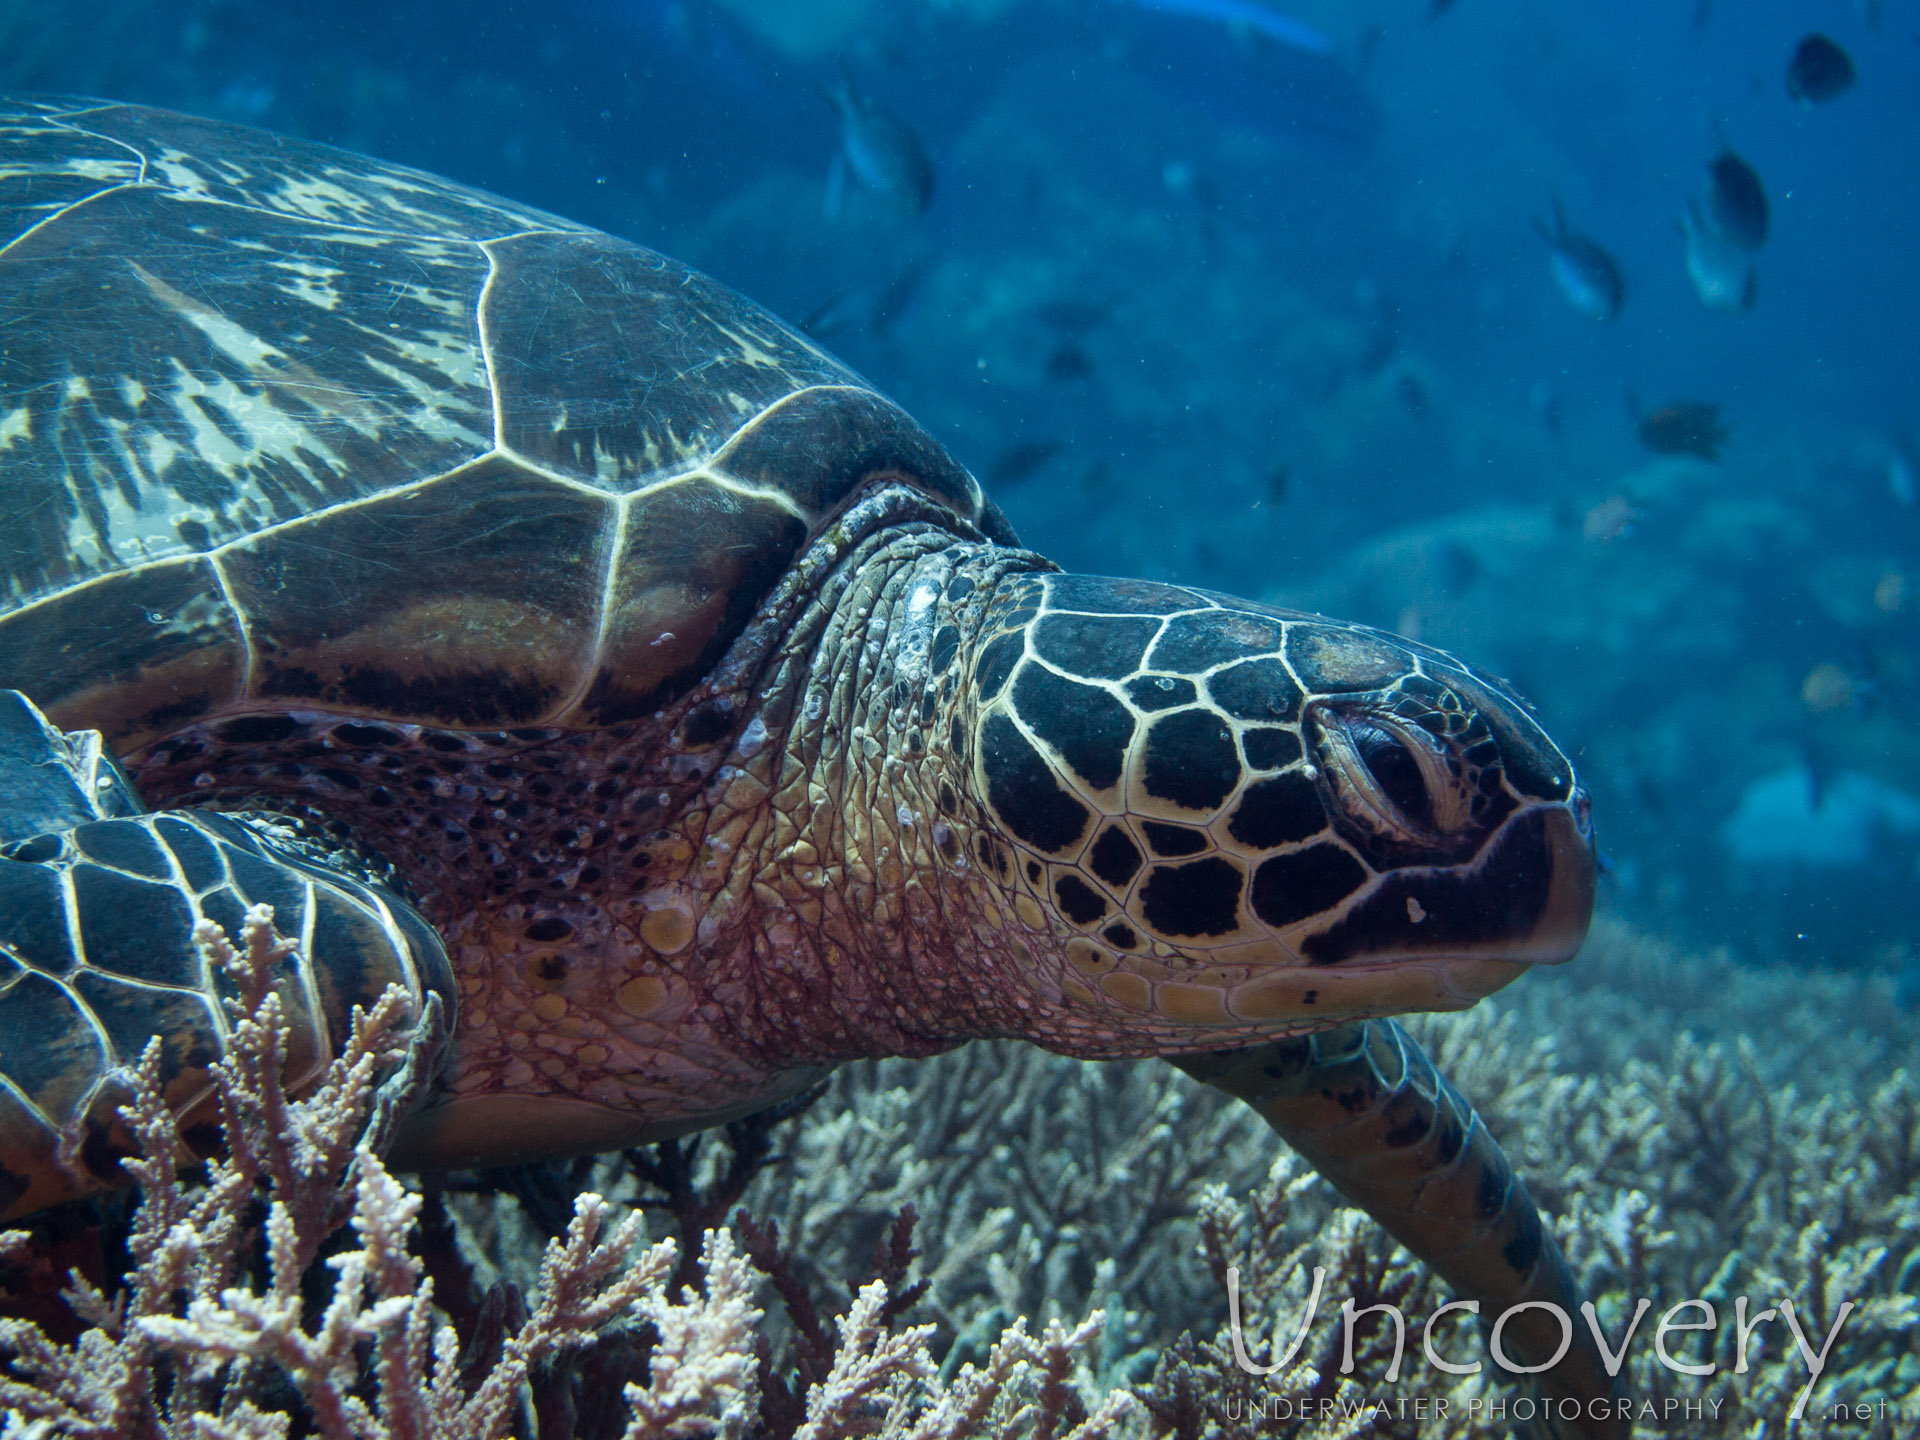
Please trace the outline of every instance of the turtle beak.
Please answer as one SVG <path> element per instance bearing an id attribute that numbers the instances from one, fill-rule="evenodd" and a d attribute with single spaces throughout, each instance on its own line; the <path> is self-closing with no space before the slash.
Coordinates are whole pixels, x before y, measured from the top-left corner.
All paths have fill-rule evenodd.
<path id="1" fill-rule="evenodd" d="M 1510 816 L 1476 865 L 1443 880 L 1404 874 L 1394 876 L 1329 934 L 1305 939 L 1303 962 L 1280 966 L 1233 991 L 1227 1001 L 1230 1015 L 1259 1022 L 1288 1021 L 1297 1029 L 1388 1013 L 1463 1010 L 1522 976 L 1532 966 L 1564 963 L 1577 953 L 1589 928 L 1595 895 L 1597 863 L 1586 793 L 1575 786 L 1565 801 L 1540 802 Z M 1318 948 L 1343 937 L 1352 942 L 1370 936 L 1374 944 Z"/>
<path id="2" fill-rule="evenodd" d="M 1539 846 L 1546 869 L 1545 897 L 1534 920 L 1516 928 L 1508 942 L 1487 947 L 1479 955 L 1447 965 L 1441 980 L 1452 1002 L 1435 1009 L 1465 1008 L 1506 986 L 1534 965 L 1560 965 L 1575 957 L 1584 942 L 1592 919 L 1598 867 L 1586 791 L 1577 787 L 1566 804 L 1543 807 L 1521 820 L 1537 820 L 1537 832 L 1529 824 L 1527 840 Z"/>
<path id="3" fill-rule="evenodd" d="M 1544 872 L 1544 898 L 1533 918 L 1516 923 L 1508 941 L 1488 947 L 1486 957 L 1508 970 L 1511 979 L 1521 966 L 1562 964 L 1574 958 L 1584 942 L 1591 922 L 1596 894 L 1598 867 L 1586 791 L 1576 786 L 1567 803 L 1543 806 L 1514 818 L 1515 839 L 1538 850 Z"/>
<path id="4" fill-rule="evenodd" d="M 1573 785 L 1564 799 L 1536 801 L 1509 814 L 1470 862 L 1456 865 L 1410 866 L 1388 872 L 1379 886 L 1327 929 L 1299 941 L 1309 966 L 1374 972 L 1403 965 L 1441 973 L 1462 1004 L 1499 989 L 1528 966 L 1560 964 L 1574 957 L 1583 942 L 1592 917 L 1598 868 L 1586 793 Z"/>
<path id="5" fill-rule="evenodd" d="M 1576 786 L 1566 802 L 1537 805 L 1510 818 L 1479 878 L 1480 902 L 1490 917 L 1498 917 L 1506 933 L 1478 947 L 1477 956 L 1500 966 L 1509 979 L 1525 966 L 1562 964 L 1573 958 L 1583 944 L 1592 919 L 1598 868 L 1586 791 Z"/>
<path id="6" fill-rule="evenodd" d="M 1598 858 L 1593 836 L 1590 799 L 1585 789 L 1576 784 L 1566 804 L 1548 809 L 1542 823 L 1552 876 L 1546 905 L 1533 930 L 1526 952 L 1517 958 L 1540 964 L 1560 964 L 1574 957 L 1583 943 L 1591 922 L 1596 892 Z"/>

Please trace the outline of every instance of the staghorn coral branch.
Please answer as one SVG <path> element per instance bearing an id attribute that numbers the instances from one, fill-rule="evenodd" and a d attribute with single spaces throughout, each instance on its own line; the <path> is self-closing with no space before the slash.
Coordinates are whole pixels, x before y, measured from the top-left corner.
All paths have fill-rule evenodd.
<path id="1" fill-rule="evenodd" d="M 629 1214 L 604 1242 L 597 1238 L 609 1207 L 599 1195 L 588 1193 L 578 1196 L 567 1236 L 550 1241 L 542 1259 L 539 1300 L 531 1315 L 504 1344 L 500 1360 L 492 1366 L 472 1396 L 457 1408 L 459 1434 L 497 1436 L 536 1364 L 560 1352 L 588 1344 L 596 1332 L 633 1311 L 645 1295 L 658 1289 L 672 1269 L 676 1251 L 669 1241 L 651 1247 L 637 1264 L 622 1269 L 623 1261 L 641 1236 L 641 1219 Z"/>
<path id="2" fill-rule="evenodd" d="M 908 1440 L 938 1440 L 981 1433 L 993 1409 L 1011 1389 L 1032 1352 L 1032 1343 L 1026 1332 L 1026 1318 L 1017 1318 L 992 1345 L 983 1366 L 965 1366 L 951 1387 L 939 1395 L 909 1433 Z"/>
<path id="3" fill-rule="evenodd" d="M 932 1325 L 915 1326 L 897 1335 L 886 1332 L 883 1317 L 887 1303 L 887 1284 L 877 1279 L 862 1288 L 849 1311 L 836 1322 L 840 1341 L 829 1373 L 808 1395 L 806 1421 L 795 1440 L 835 1440 L 842 1435 L 861 1433 L 868 1427 L 860 1424 L 877 1405 L 895 1400 L 913 1383 L 929 1380 L 937 1373 L 925 1344 L 934 1331 Z"/>
<path id="4" fill-rule="evenodd" d="M 758 1366 L 754 1336 L 763 1312 L 751 1299 L 757 1276 L 725 1230 L 709 1230 L 704 1237 L 700 1265 L 704 1281 L 704 1295 L 687 1288 L 678 1305 L 669 1299 L 664 1286 L 656 1286 L 640 1302 L 640 1310 L 652 1322 L 656 1337 L 649 1363 L 650 1383 L 644 1387 L 630 1383 L 625 1392 L 633 1415 L 623 1440 L 679 1440 L 683 1437 L 742 1435 L 756 1408 Z"/>
<path id="5" fill-rule="evenodd" d="M 9 1359 L 0 1389 L 20 1435 L 286 1440 L 295 1417 L 257 1409 L 259 1372 L 276 1369 L 301 1398 L 300 1425 L 325 1440 L 499 1440 L 514 1427 L 537 1373 L 565 1384 L 557 1362 L 631 1321 L 649 1326 L 648 1385 L 627 1385 L 629 1440 L 745 1436 L 758 1417 L 762 1312 L 752 1298 L 760 1278 L 724 1228 L 706 1231 L 699 1260 L 702 1288 L 668 1298 L 678 1247 L 666 1240 L 634 1258 L 642 1227 L 637 1213 L 611 1224 L 611 1207 L 594 1193 L 576 1197 L 571 1225 L 545 1247 L 534 1301 L 468 1393 L 456 1333 L 433 1309 L 433 1287 L 411 1245 L 424 1201 L 385 1170 L 373 1142 L 391 1120 L 396 1083 L 411 1083 L 440 1034 L 434 1009 L 409 1039 L 407 997 L 395 988 L 354 1018 L 344 1049 L 304 1098 L 289 1094 L 282 1074 L 288 1034 L 274 977 L 293 955 L 263 907 L 249 912 L 238 946 L 209 928 L 198 935 L 208 957 L 233 979 L 229 1053 L 212 1071 L 228 1146 L 196 1190 L 180 1173 L 174 1120 L 161 1094 L 157 1043 L 132 1074 L 126 1116 L 141 1154 L 128 1165 L 145 1192 L 129 1236 L 136 1264 L 117 1302 L 75 1280 L 69 1302 L 92 1323 L 74 1346 L 57 1345 L 27 1322 L 0 1322 Z M 899 1210 L 874 1251 L 884 1279 L 862 1289 L 817 1358 L 819 1380 L 806 1392 L 805 1440 L 827 1440 L 875 1429 L 965 1440 L 964 1417 L 985 1406 L 1022 1431 L 1039 1417 L 1046 1440 L 1083 1409 L 1067 1379 L 1071 1357 L 1099 1326 L 1050 1327 L 1039 1347 L 1016 1324 L 983 1384 L 968 1372 L 958 1404 L 940 1391 L 924 1325 L 893 1334 L 890 1322 L 924 1290 L 905 1276 L 914 1257 L 912 1209 Z M 750 1153 L 729 1170 L 720 1190 L 730 1198 L 771 1153 L 764 1127 L 734 1134 Z M 1127 1406 L 1112 1396 L 1073 1435 L 1103 1437 Z M 315 1266 L 327 1238 L 350 1222 L 353 1245 Z M 155 1366 L 170 1355 L 169 1384 L 156 1394 Z M 264 1282 L 248 1278 L 253 1253 L 264 1259 Z M 791 1274 L 789 1304 L 811 1304 Z"/>
<path id="6" fill-rule="evenodd" d="M 140 1153 L 126 1165 L 143 1192 L 127 1241 L 135 1262 L 121 1300 L 113 1303 L 76 1281 L 67 1294 L 73 1310 L 92 1325 L 72 1347 L 52 1345 L 36 1328 L 15 1323 L 4 1334 L 16 1380 L 0 1381 L 0 1397 L 48 1418 L 62 1435 L 275 1434 L 277 1428 L 234 1393 L 253 1365 L 272 1361 L 297 1380 L 320 1434 L 341 1439 L 366 1432 L 366 1405 L 350 1393 L 358 1379 L 354 1345 L 393 1322 L 399 1311 L 358 1304 L 370 1264 L 394 1264 L 393 1238 L 410 1217 L 371 1172 L 361 1187 L 344 1177 L 340 1137 L 356 1135 L 368 1112 L 377 1075 L 407 1048 L 397 1033 L 409 1013 L 406 994 L 391 988 L 370 1013 L 356 1012 L 347 1051 L 306 1101 L 289 1100 L 281 1072 L 288 1037 L 274 985 L 293 953 L 293 944 L 275 935 L 267 906 L 248 911 L 238 947 L 211 925 L 195 932 L 207 961 L 224 969 L 235 984 L 228 1053 L 212 1072 L 228 1145 L 199 1190 L 189 1190 L 178 1169 L 176 1122 L 161 1093 L 157 1039 L 127 1078 L 131 1097 L 123 1112 Z M 335 1224 L 331 1212 L 364 1193 L 369 1224 L 382 1207 L 395 1213 L 365 1240 L 374 1248 L 340 1264 L 333 1301 L 315 1335 L 301 1329 L 303 1279 Z M 263 1296 L 241 1281 L 253 1244 L 256 1196 L 263 1181 L 269 1194 L 265 1236 L 270 1286 Z M 154 1367 L 162 1349 L 183 1356 L 162 1401 L 155 1398 Z"/>
<path id="7" fill-rule="evenodd" d="M 141 1140 L 132 1268 L 120 1292 L 68 1291 L 91 1327 L 72 1347 L 0 1322 L 5 1439 L 284 1440 L 296 1426 L 309 1433 L 489 1440 L 530 1431 L 529 1396 L 539 1387 L 587 1384 L 585 1318 L 629 1335 L 608 1400 L 626 1399 L 588 1440 L 796 1433 L 811 1420 L 888 1440 L 1246 1435 L 1245 1401 L 1259 1390 L 1363 1402 L 1380 1378 L 1385 1329 L 1363 1327 L 1357 1373 L 1341 1377 L 1337 1327 L 1323 1317 L 1299 1363 L 1267 1382 L 1251 1381 L 1221 1342 L 1225 1266 L 1239 1264 L 1248 1343 L 1272 1359 L 1264 1338 L 1298 1328 L 1305 1269 L 1329 1266 L 1329 1292 L 1392 1299 L 1410 1328 L 1445 1296 L 1327 1186 L 1164 1067 L 1056 1062 L 1034 1050 L 983 1045 L 913 1069 L 902 1062 L 848 1066 L 824 1104 L 780 1140 L 792 1167 L 762 1167 L 741 1197 L 803 1259 L 816 1296 L 837 1295 L 878 1250 L 887 1252 L 887 1296 L 865 1341 L 820 1325 L 827 1339 L 811 1389 L 798 1385 L 787 1429 L 764 1430 L 769 1406 L 755 1343 L 768 1346 L 768 1365 L 781 1385 L 795 1378 L 793 1339 L 754 1303 L 761 1280 L 719 1229 L 699 1246 L 698 1286 L 668 1281 L 679 1254 L 641 1247 L 606 1255 L 624 1228 L 592 1201 L 591 1234 L 514 1251 L 509 1230 L 474 1225 L 485 1206 L 514 1204 L 453 1196 L 470 1249 L 473 1237 L 490 1238 L 477 1296 L 501 1267 L 533 1296 L 532 1312 L 515 1311 L 505 1277 L 471 1321 L 473 1374 L 415 1262 L 418 1196 L 399 1180 L 361 1161 L 346 1114 L 366 1129 L 405 1089 L 391 1076 L 406 1022 L 357 1042 L 373 1074 L 347 1061 L 316 1116 L 284 1101 L 288 1120 L 313 1124 L 307 1160 L 277 1165 L 270 1136 L 214 1162 L 204 1186 L 181 1172 L 171 1116 L 135 1070 L 127 1121 Z M 1782 1419 L 1807 1380 L 1790 1335 L 1775 1321 L 1734 1375 L 1730 1332 L 1734 1296 L 1749 1296 L 1752 1309 L 1790 1298 L 1816 1344 L 1841 1305 L 1854 1302 L 1814 1399 L 1888 1403 L 1905 1419 L 1874 1422 L 1849 1433 L 1891 1440 L 1920 1413 L 1920 1066 L 1877 977 L 1792 977 L 1714 968 L 1604 926 L 1596 934 L 1598 977 L 1571 991 L 1531 986 L 1458 1018 L 1415 1022 L 1558 1214 L 1557 1231 L 1611 1335 L 1639 1296 L 1712 1298 L 1721 1313 L 1720 1372 L 1695 1386 L 1655 1364 L 1645 1328 L 1629 1361 L 1635 1391 L 1657 1399 L 1703 1396 L 1723 1402 L 1689 1440 L 1784 1434 Z M 891 1386 L 883 1376 L 836 1402 L 827 1381 L 871 1371 L 908 1285 L 896 1217 L 911 1202 L 932 1285 L 924 1360 L 901 1346 Z M 285 1324 L 284 1306 L 303 1301 L 295 1363 L 330 1365 L 338 1406 L 325 1425 L 257 1409 L 280 1364 L 265 1333 Z M 1729 1013 L 1748 1007 L 1780 1042 L 1745 1050 L 1703 1022 L 1693 1040 L 1646 1018 L 1692 991 L 1688 966 L 1720 977 L 1701 989 Z M 1460 1422 L 1303 1421 L 1294 1440 L 1469 1440 Z M 141 1322 L 192 1322 L 225 1337 L 224 1359 L 163 1346 Z M 1064 1366 L 1046 1344 L 1098 1299 L 1108 1322 Z M 311 1266 L 287 1286 L 316 1229 L 353 1223 L 330 1269 Z M 310 1212 L 275 1184 L 332 1156 Z M 1493 1375 L 1422 1388 L 1456 1401 L 1495 1393 Z M 609 1296 L 635 1270 L 652 1270 L 626 1304 Z M 1470 1359 L 1465 1326 L 1442 1347 Z"/>

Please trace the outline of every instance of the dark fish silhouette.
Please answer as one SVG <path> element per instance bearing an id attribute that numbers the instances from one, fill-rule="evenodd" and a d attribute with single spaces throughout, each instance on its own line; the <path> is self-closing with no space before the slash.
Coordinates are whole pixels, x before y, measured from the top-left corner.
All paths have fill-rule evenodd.
<path id="1" fill-rule="evenodd" d="M 1709 213 L 1715 226 L 1724 238 L 1743 249 L 1757 251 L 1765 245 L 1769 232 L 1770 210 L 1762 182 L 1753 167 L 1731 149 L 1725 149 L 1709 165 Z"/>
<path id="2" fill-rule="evenodd" d="M 1892 498 L 1901 505 L 1908 508 L 1920 507 L 1920 446 L 1916 446 L 1903 430 L 1896 438 L 1890 453 L 1887 471 L 1888 490 Z"/>
<path id="3" fill-rule="evenodd" d="M 1652 452 L 1665 455 L 1692 455 L 1710 461 L 1718 461 L 1720 448 L 1729 437 L 1717 404 L 1680 400 L 1646 413 L 1639 421 L 1638 434 L 1641 443 Z"/>
<path id="4" fill-rule="evenodd" d="M 1619 316 L 1626 297 L 1626 284 L 1617 262 L 1600 244 L 1570 228 L 1557 197 L 1554 203 L 1554 225 L 1551 229 L 1536 217 L 1534 225 L 1552 248 L 1550 267 L 1555 282 L 1571 304 L 1582 313 L 1599 320 L 1612 321 Z"/>
<path id="5" fill-rule="evenodd" d="M 1799 42 L 1789 63 L 1786 75 L 1786 89 L 1792 98 L 1803 105 L 1823 104 L 1832 101 L 1853 87 L 1857 80 L 1857 72 L 1847 52 L 1834 41 L 1823 34 L 1811 33 Z"/>
<path id="6" fill-rule="evenodd" d="M 847 329 L 885 337 L 911 303 L 928 271 L 925 261 L 913 261 L 879 284 L 834 293 L 798 323 L 798 329 L 814 339 L 824 339 Z"/>
<path id="7" fill-rule="evenodd" d="M 1264 504 L 1270 509 L 1277 509 L 1284 501 L 1288 493 L 1292 476 L 1290 467 L 1283 463 L 1274 466 L 1268 473 L 1264 482 Z"/>
<path id="8" fill-rule="evenodd" d="M 934 187 L 935 171 L 922 142 L 905 122 L 857 90 L 850 77 L 843 74 L 837 86 L 821 92 L 838 113 L 841 123 L 840 143 L 830 164 L 826 206 L 829 215 L 838 214 L 848 178 L 885 199 L 907 215 L 917 216 L 927 208 Z"/>
<path id="9" fill-rule="evenodd" d="M 989 467 L 987 478 L 989 490 L 997 490 L 1011 488 L 1030 479 L 1065 448 L 1062 441 L 1050 438 L 1038 440 L 1018 442 L 1001 451 Z"/>
<path id="10" fill-rule="evenodd" d="M 1094 366 L 1086 351 L 1076 342 L 1067 339 L 1056 346 L 1049 355 L 1043 367 L 1043 372 L 1048 380 L 1059 382 L 1068 382 L 1088 378 L 1094 373 Z"/>

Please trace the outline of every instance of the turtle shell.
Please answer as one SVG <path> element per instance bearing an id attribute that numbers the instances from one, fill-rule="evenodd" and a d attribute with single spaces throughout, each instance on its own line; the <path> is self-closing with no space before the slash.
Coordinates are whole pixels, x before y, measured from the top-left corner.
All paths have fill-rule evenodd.
<path id="1" fill-rule="evenodd" d="M 978 485 L 899 408 L 758 306 L 654 251 L 441 179 L 322 146 L 147 108 L 74 100 L 0 101 L 0 683 L 32 694 L 61 726 L 99 728 L 123 752 L 210 714 L 303 706 L 451 727 L 606 726 L 643 715 L 692 687 L 736 636 L 789 564 L 866 482 L 886 476 L 913 484 L 965 521 L 990 524 Z"/>

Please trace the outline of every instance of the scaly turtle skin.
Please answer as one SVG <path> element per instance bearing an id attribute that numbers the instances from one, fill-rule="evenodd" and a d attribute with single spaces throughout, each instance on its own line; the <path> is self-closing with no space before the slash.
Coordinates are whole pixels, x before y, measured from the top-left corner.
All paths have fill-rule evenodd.
<path id="1" fill-rule="evenodd" d="M 271 846 L 241 820 L 208 810 L 147 815 L 92 731 L 64 737 L 17 691 L 0 691 L 0 1087 L 0 1198 L 11 1218 L 115 1180 L 118 1157 L 132 1151 L 132 1138 L 117 1112 L 133 1098 L 126 1077 L 151 1038 L 161 1039 L 165 1090 L 188 1148 L 204 1157 L 219 1139 L 219 1117 L 208 1069 L 224 1051 L 232 985 L 177 933 L 186 916 L 211 918 L 237 936 L 249 904 L 270 903 L 283 932 L 298 939 L 308 960 L 276 977 L 282 1009 L 293 1016 L 286 1069 L 295 1092 L 317 1081 L 350 1029 L 354 1006 L 371 1006 L 390 983 L 406 987 L 420 1014 L 429 995 L 451 996 L 445 952 L 419 913 L 334 864 L 316 864 L 285 841 Z"/>
<path id="2" fill-rule="evenodd" d="M 1531 965 L 1570 958 L 1586 931 L 1595 872 L 1583 797 L 1567 760 L 1506 691 L 1439 652 L 1364 628 L 1176 586 L 1066 575 L 1022 549 L 971 477 L 897 407 L 760 309 L 658 254 L 423 174 L 229 125 L 97 102 L 22 100 L 0 110 L 0 537 L 0 685 L 25 693 L 1 739 L 0 1186 L 9 1216 L 116 1180 L 118 1074 L 158 1032 L 191 1144 L 224 1023 L 189 932 L 264 899 L 302 947 L 286 978 L 303 1058 L 325 1057 L 347 1005 L 394 980 L 452 1012 L 445 1059 L 395 1140 L 396 1162 L 429 1167 L 517 1161 L 644 1143 L 767 1106 L 850 1057 L 935 1054 L 970 1037 L 1019 1036 L 1075 1057 L 1164 1055 L 1249 1103 L 1443 1272 L 1490 1302 L 1573 1296 L 1571 1280 L 1499 1150 L 1386 1014 L 1467 1006 Z M 1608 1391 L 1584 1346 L 1555 1373 L 1574 1397 Z M 85 733 L 120 755 L 145 814 Z"/>

